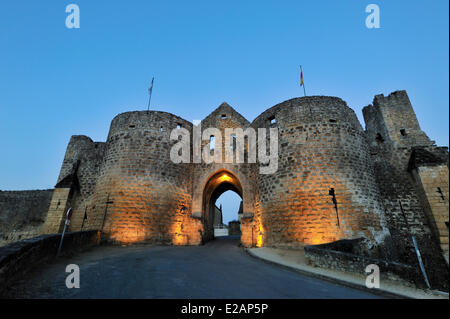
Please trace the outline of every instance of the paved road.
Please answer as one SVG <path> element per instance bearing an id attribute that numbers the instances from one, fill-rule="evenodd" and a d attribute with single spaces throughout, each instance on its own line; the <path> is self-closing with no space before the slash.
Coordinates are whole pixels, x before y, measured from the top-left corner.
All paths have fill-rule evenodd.
<path id="1" fill-rule="evenodd" d="M 377 296 L 365 292 L 309 277 L 281 267 L 263 262 L 250 256 L 239 246 L 239 240 L 234 238 L 224 238 L 215 240 L 203 246 L 186 247 L 174 246 L 131 246 L 127 247 L 101 246 L 71 258 L 62 258 L 55 262 L 35 270 L 15 285 L 12 297 L 27 298 L 191 298 L 320 298 L 377 298 Z M 80 289 L 68 289 L 65 285 L 66 272 L 65 267 L 69 264 L 77 264 L 80 268 Z"/>

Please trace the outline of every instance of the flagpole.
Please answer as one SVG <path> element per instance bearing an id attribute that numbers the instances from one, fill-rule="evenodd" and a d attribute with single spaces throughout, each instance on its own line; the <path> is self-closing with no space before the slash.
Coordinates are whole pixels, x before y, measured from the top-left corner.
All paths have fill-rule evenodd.
<path id="1" fill-rule="evenodd" d="M 150 91 L 149 98 L 149 99 L 147 111 L 149 111 L 151 98 L 151 93 Z"/>
<path id="2" fill-rule="evenodd" d="M 306 96 L 306 91 L 304 82 L 304 80 L 302 84 L 304 91 L 304 96 Z M 302 73 L 302 66 L 300 65 L 301 75 Z"/>
<path id="3" fill-rule="evenodd" d="M 149 98 L 148 107 L 147 111 L 149 111 L 151 100 L 153 86 L 154 80 L 154 76 L 152 79 L 151 85 L 149 89 Z"/>

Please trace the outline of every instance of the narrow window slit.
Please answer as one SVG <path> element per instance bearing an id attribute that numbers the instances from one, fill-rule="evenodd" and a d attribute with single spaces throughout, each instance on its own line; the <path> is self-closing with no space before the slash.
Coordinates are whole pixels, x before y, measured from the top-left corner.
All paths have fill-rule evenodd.
<path id="1" fill-rule="evenodd" d="M 379 133 L 377 133 L 376 138 L 377 143 L 379 144 L 384 142 L 384 140 L 381 134 Z"/>
<path id="2" fill-rule="evenodd" d="M 440 187 L 437 187 L 437 192 L 439 193 L 442 200 L 446 200 L 445 199 L 444 195 Z"/>
<path id="3" fill-rule="evenodd" d="M 214 151 L 215 147 L 215 136 L 210 136 L 210 151 Z"/>
<path id="4" fill-rule="evenodd" d="M 335 190 L 334 188 L 330 188 L 329 193 L 330 196 L 332 196 L 332 202 L 333 202 L 336 213 L 337 223 L 338 227 L 340 227 L 339 215 L 338 214 L 337 200 L 335 194 Z"/>

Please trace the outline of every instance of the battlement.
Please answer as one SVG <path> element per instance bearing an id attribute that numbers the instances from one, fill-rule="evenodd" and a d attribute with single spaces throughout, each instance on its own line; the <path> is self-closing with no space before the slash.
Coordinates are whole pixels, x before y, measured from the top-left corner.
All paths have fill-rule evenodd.
<path id="1" fill-rule="evenodd" d="M 379 94 L 374 97 L 373 101 L 373 105 L 376 107 L 385 107 L 406 106 L 410 106 L 411 108 L 411 104 L 408 96 L 406 91 L 404 90 L 398 90 L 400 91 L 395 91 L 391 93 L 386 97 L 385 98 L 384 94 Z"/>
<path id="2" fill-rule="evenodd" d="M 382 94 L 376 95 L 372 104 L 365 107 L 362 110 L 366 126 L 366 132 L 369 142 L 372 146 L 386 142 L 400 146 L 411 146 L 428 145 L 433 144 L 421 129 L 418 121 L 406 91 L 402 90 L 393 92 L 386 97 Z"/>

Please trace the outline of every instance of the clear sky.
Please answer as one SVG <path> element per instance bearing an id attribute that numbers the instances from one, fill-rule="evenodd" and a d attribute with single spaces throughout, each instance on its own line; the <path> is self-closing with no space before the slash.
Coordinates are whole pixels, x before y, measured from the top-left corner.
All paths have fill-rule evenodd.
<path id="1" fill-rule="evenodd" d="M 176 114 L 188 120 L 202 119 L 225 100 L 250 121 L 266 109 L 287 99 L 303 95 L 303 90 L 298 86 L 299 64 L 303 65 L 307 95 L 328 95 L 342 97 L 355 111 L 363 124 L 361 109 L 372 102 L 374 95 L 402 89 L 407 90 L 423 130 L 440 145 L 448 146 L 449 116 L 449 31 L 448 0 L 418 1 L 349 1 L 260 1 L 239 0 L 215 1 L 133 1 L 75 0 L 69 1 L 1 0 L 0 10 L 0 190 L 11 190 L 52 188 L 55 184 L 70 135 L 87 135 L 96 141 L 105 141 L 112 118 L 120 112 L 146 109 L 149 83 L 155 75 L 152 108 Z M 380 6 L 381 29 L 369 29 L 365 27 L 366 7 L 371 2 Z M 78 4 L 81 12 L 81 29 L 67 29 L 65 7 L 71 3 Z M 225 221 L 237 218 L 238 200 L 234 207 L 230 208 L 231 217 Z"/>

